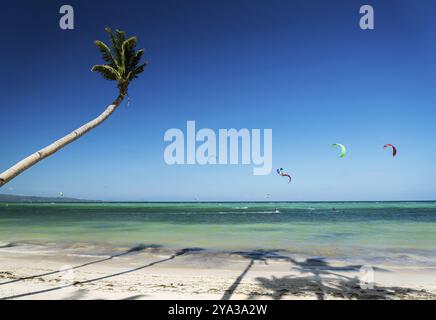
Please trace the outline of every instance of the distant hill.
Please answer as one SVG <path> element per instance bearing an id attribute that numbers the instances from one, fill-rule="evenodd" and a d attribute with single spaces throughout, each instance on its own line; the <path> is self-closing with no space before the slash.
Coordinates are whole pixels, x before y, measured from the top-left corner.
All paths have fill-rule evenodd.
<path id="1" fill-rule="evenodd" d="M 13 202 L 34 203 L 57 202 L 57 203 L 68 202 L 99 202 L 99 201 L 70 198 L 64 197 L 44 197 L 30 196 L 14 195 L 4 194 L 0 194 L 0 202 Z"/>

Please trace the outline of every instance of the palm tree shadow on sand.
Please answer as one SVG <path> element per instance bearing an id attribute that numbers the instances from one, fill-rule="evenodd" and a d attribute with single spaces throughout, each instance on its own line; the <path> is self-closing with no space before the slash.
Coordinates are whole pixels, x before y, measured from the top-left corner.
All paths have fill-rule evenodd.
<path id="1" fill-rule="evenodd" d="M 167 258 L 159 260 L 131 269 L 124 271 L 103 276 L 91 279 L 81 281 L 77 281 L 70 284 L 42 290 L 25 293 L 11 296 L 5 297 L 0 298 L 0 300 L 4 300 L 20 298 L 54 291 L 62 289 L 76 286 L 95 282 L 134 272 L 162 263 L 172 260 L 177 257 L 183 255 L 193 253 L 204 250 L 200 248 L 186 248 L 179 251 Z M 96 263 L 108 260 L 109 258 L 98 260 L 92 263 Z M 83 265 L 75 267 L 76 269 L 83 266 Z M 62 270 L 63 273 L 66 270 Z M 85 265 L 89 265 L 89 263 Z M 139 250 L 134 251 L 140 251 Z"/>
<path id="2" fill-rule="evenodd" d="M 33 279 L 42 277 L 74 270 L 95 264 L 100 263 L 111 260 L 115 258 L 142 251 L 148 249 L 157 249 L 162 246 L 156 245 L 138 245 L 133 247 L 126 251 L 118 254 L 112 255 L 106 258 L 96 260 L 79 265 L 68 268 L 48 272 L 30 276 L 25 277 L 21 277 L 16 279 L 0 283 L 0 286 L 15 283 L 21 281 Z"/>
<path id="3" fill-rule="evenodd" d="M 327 298 L 339 299 L 374 300 L 379 300 L 407 298 L 411 295 L 423 297 L 429 297 L 429 294 L 424 291 L 400 287 L 396 287 L 374 286 L 373 289 L 362 289 L 360 285 L 360 280 L 356 277 L 348 279 L 337 280 L 316 278 L 312 276 L 300 277 L 287 276 L 279 278 L 273 276 L 271 279 L 260 277 L 256 279 L 261 287 L 270 291 L 272 293 L 252 292 L 247 299 L 252 299 L 261 296 L 267 296 L 271 297 L 275 300 L 279 300 L 288 295 L 299 297 L 308 296 L 314 296 L 321 301 Z"/>
<path id="4" fill-rule="evenodd" d="M 278 300 L 287 295 L 300 296 L 313 296 L 320 300 L 328 298 L 357 299 L 364 299 L 369 300 L 405 298 L 411 295 L 426 297 L 430 294 L 424 291 L 400 287 L 391 287 L 375 286 L 371 289 L 362 289 L 359 277 L 350 277 L 337 272 L 358 272 L 363 265 L 335 266 L 331 265 L 322 258 L 308 259 L 302 261 L 298 261 L 288 256 L 279 254 L 280 250 L 257 250 L 249 252 L 233 252 L 250 260 L 249 264 L 225 292 L 221 300 L 229 300 L 245 276 L 254 264 L 255 261 L 263 261 L 266 265 L 268 260 L 284 261 L 291 263 L 291 269 L 297 271 L 305 276 L 296 276 L 292 275 L 281 277 L 272 276 L 271 278 L 259 277 L 255 279 L 263 290 L 255 291 L 248 294 L 248 299 L 265 296 Z M 389 272 L 388 270 L 377 268 L 373 269 L 380 272 Z"/>
<path id="5" fill-rule="evenodd" d="M 236 279 L 232 284 L 224 293 L 221 300 L 229 300 L 245 276 L 252 267 L 256 261 L 261 261 L 268 265 L 268 259 L 286 259 L 288 257 L 282 256 L 277 253 L 280 250 L 256 250 L 247 252 L 241 251 L 232 252 L 231 254 L 238 255 L 244 258 L 249 259 L 249 262 L 247 266 L 243 271 Z"/>

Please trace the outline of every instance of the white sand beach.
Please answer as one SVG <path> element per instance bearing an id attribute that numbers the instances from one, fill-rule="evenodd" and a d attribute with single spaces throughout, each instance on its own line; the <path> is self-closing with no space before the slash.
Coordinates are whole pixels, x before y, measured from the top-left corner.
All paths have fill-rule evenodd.
<path id="1" fill-rule="evenodd" d="M 42 247 L 35 245 L 22 245 L 18 246 L 3 246 L 0 253 L 0 299 L 224 299 L 424 299 L 436 299 L 436 267 L 401 265 L 374 265 L 374 281 L 375 285 L 373 289 L 362 289 L 360 285 L 360 265 L 319 258 L 309 258 L 291 254 L 269 251 L 240 252 L 231 254 L 223 253 L 209 253 L 194 249 L 172 252 L 150 247 L 139 247 L 125 250 L 119 249 L 117 253 L 110 255 L 90 255 L 78 245 L 68 249 L 60 249 L 56 247 Z"/>

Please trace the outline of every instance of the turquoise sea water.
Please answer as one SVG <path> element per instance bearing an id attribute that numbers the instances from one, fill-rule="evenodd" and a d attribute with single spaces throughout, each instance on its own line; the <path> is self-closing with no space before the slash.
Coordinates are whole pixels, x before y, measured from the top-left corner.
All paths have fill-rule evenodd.
<path id="1" fill-rule="evenodd" d="M 404 253 L 436 257 L 436 202 L 369 202 L 367 203 L 120 203 L 24 204 L 0 203 L 0 244 L 19 242 L 44 243 L 102 243 L 113 245 L 155 244 L 170 248 L 198 247 L 214 251 L 251 250 L 260 249 L 282 249 L 290 252 L 328 256 L 358 255 L 393 253 L 400 254 Z"/>

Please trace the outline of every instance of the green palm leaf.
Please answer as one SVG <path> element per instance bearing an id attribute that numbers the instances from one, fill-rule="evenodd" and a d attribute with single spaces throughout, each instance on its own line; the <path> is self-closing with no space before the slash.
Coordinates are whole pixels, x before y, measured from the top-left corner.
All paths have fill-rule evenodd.
<path id="1" fill-rule="evenodd" d="M 114 55 L 115 60 L 116 60 L 118 65 L 122 64 L 121 63 L 121 44 L 118 39 L 110 28 L 106 27 L 105 30 L 108 34 L 110 38 L 112 44 L 112 48 Z"/>
<path id="2" fill-rule="evenodd" d="M 142 73 L 144 70 L 147 64 L 148 63 L 145 63 L 137 67 L 129 73 L 128 77 L 129 81 L 134 80 L 132 79 L 138 78 L 138 74 Z"/>
<path id="3" fill-rule="evenodd" d="M 143 56 L 145 51 L 142 49 L 137 51 L 136 51 L 130 60 L 130 64 L 126 67 L 131 70 L 140 63 L 140 61 Z"/>
<path id="4" fill-rule="evenodd" d="M 95 43 L 99 49 L 102 55 L 103 60 L 109 64 L 114 67 L 116 67 L 116 63 L 113 57 L 110 49 L 104 42 L 97 40 L 96 39 Z"/>
<path id="5" fill-rule="evenodd" d="M 126 70 L 135 53 L 134 50 L 136 46 L 137 41 L 136 37 L 131 37 L 123 42 L 122 45 L 121 49 L 122 55 L 122 60 L 121 62 L 124 69 Z"/>
<path id="6" fill-rule="evenodd" d="M 99 72 L 104 78 L 108 80 L 119 81 L 121 77 L 118 71 L 114 68 L 108 65 L 94 65 L 91 70 L 94 72 Z"/>

